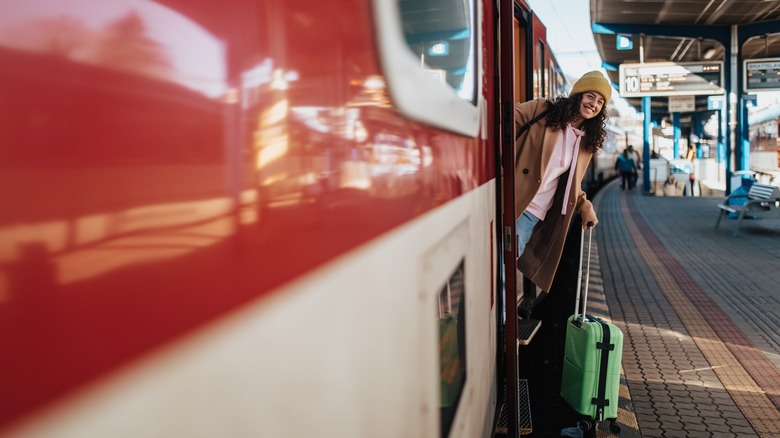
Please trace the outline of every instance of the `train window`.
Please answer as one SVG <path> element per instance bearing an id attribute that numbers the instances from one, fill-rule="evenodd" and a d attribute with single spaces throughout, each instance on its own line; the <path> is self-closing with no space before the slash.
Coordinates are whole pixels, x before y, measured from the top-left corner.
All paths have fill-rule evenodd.
<path id="1" fill-rule="evenodd" d="M 439 353 L 440 361 L 440 386 L 441 436 L 446 437 L 452 425 L 459 400 L 466 380 L 465 310 L 464 264 L 462 260 L 458 267 L 439 291 L 438 296 Z"/>
<path id="2" fill-rule="evenodd" d="M 545 76 L 545 47 L 544 42 L 540 40 L 538 43 L 536 53 L 536 58 L 534 64 L 534 75 L 535 97 L 547 97 L 546 92 L 544 76 Z"/>
<path id="3" fill-rule="evenodd" d="M 555 83 L 554 88 L 554 93 L 551 97 L 565 96 L 568 94 L 567 89 L 567 83 L 565 78 L 559 67 L 555 67 L 553 62 L 552 70 Z"/>
<path id="4" fill-rule="evenodd" d="M 469 101 L 474 100 L 473 23 L 472 3 L 461 0 L 399 0 L 404 36 L 406 43 L 420 61 L 421 67 L 439 81 L 453 88 L 461 99 Z"/>
<path id="5" fill-rule="evenodd" d="M 547 73 L 547 78 L 549 89 L 549 93 L 548 98 L 554 98 L 558 96 L 558 83 L 557 79 L 555 62 L 550 58 Z"/>
<path id="6" fill-rule="evenodd" d="M 380 59 L 390 94 L 394 103 L 403 114 L 411 118 L 456 132 L 473 136 L 477 134 L 479 126 L 478 106 L 479 102 L 480 65 L 477 41 L 480 34 L 477 23 L 478 7 L 475 0 L 399 0 L 395 2 L 384 0 L 374 0 L 374 15 Z"/>

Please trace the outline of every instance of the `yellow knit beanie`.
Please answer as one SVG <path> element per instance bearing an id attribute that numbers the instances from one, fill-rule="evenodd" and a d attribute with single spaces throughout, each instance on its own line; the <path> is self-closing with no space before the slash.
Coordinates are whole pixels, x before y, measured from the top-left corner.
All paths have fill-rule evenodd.
<path id="1" fill-rule="evenodd" d="M 570 94 L 583 93 L 589 91 L 594 91 L 602 95 L 607 103 L 610 101 L 611 93 L 612 89 L 609 83 L 599 71 L 592 71 L 583 75 L 574 85 Z"/>

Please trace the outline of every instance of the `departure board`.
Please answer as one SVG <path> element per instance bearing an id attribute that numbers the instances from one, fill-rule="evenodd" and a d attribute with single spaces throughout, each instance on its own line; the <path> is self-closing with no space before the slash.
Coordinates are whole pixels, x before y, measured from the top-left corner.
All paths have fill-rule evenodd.
<path id="1" fill-rule="evenodd" d="M 663 62 L 657 63 L 622 64 L 619 68 L 620 78 L 620 97 L 672 96 L 679 95 L 707 95 L 724 94 L 723 62 L 717 61 L 710 62 L 682 63 Z"/>
<path id="2" fill-rule="evenodd" d="M 767 58 L 761 59 L 744 60 L 743 64 L 743 78 L 744 86 L 743 88 L 745 92 L 762 91 L 780 91 L 780 58 Z"/>

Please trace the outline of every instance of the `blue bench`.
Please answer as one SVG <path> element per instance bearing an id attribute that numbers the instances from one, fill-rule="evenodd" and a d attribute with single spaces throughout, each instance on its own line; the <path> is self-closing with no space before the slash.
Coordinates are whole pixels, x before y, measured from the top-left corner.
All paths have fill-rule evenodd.
<path id="1" fill-rule="evenodd" d="M 726 197 L 722 203 L 717 206 L 720 210 L 715 227 L 717 230 L 724 215 L 734 213 L 739 215 L 736 227 L 732 236 L 736 237 L 743 219 L 749 212 L 752 217 L 758 214 L 765 213 L 780 207 L 780 190 L 776 186 L 764 184 L 754 183 L 747 193 L 735 194 Z"/>

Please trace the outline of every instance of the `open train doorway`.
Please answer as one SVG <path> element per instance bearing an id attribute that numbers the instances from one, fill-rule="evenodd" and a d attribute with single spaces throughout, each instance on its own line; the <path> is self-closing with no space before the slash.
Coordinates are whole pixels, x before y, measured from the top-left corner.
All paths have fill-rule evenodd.
<path id="1" fill-rule="evenodd" d="M 523 1 L 501 3 L 500 20 L 500 54 L 499 58 L 501 115 L 501 173 L 501 206 L 503 246 L 503 275 L 505 282 L 503 342 L 506 395 L 505 406 L 506 412 L 504 433 L 513 437 L 530 433 L 532 428 L 527 388 L 519 378 L 518 369 L 518 356 L 521 345 L 529 343 L 541 322 L 531 320 L 530 312 L 541 291 L 522 275 L 516 268 L 517 252 L 517 240 L 515 224 L 519 212 L 515 212 L 515 162 L 516 158 L 515 141 L 517 133 L 515 124 L 514 105 L 538 97 L 550 97 L 553 89 L 566 83 L 546 43 L 546 29 Z"/>

